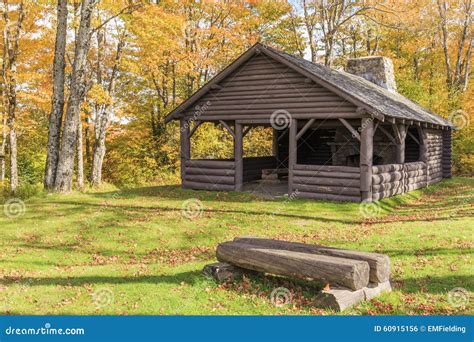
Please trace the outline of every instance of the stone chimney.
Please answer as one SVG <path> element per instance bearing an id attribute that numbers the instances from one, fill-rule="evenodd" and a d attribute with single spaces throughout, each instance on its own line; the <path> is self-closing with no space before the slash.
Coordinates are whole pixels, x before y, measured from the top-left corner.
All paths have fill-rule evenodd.
<path id="1" fill-rule="evenodd" d="M 396 92 L 396 84 L 394 74 L 394 66 L 390 58 L 378 56 L 368 56 L 370 57 L 353 58 L 348 60 L 346 70 L 347 72 L 364 78 L 376 84 L 393 92 Z"/>

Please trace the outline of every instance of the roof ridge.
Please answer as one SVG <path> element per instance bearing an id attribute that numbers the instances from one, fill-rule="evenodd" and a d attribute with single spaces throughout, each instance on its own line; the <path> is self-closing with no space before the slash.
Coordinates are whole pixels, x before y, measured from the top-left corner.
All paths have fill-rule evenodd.
<path id="1" fill-rule="evenodd" d="M 261 46 L 281 56 L 293 64 L 296 64 L 290 59 L 295 59 L 301 63 L 305 64 L 309 64 L 316 67 L 324 69 L 327 72 L 339 74 L 348 79 L 354 78 L 359 82 L 360 82 L 385 96 L 398 105 L 404 107 L 410 111 L 422 111 L 422 113 L 415 113 L 420 116 L 420 117 L 415 120 L 423 120 L 423 115 L 425 115 L 436 121 L 440 120 L 443 122 L 437 122 L 437 124 L 447 125 L 453 127 L 452 123 L 445 119 L 439 115 L 434 113 L 413 100 L 412 100 L 398 92 L 392 92 L 362 77 L 349 73 L 344 70 L 340 70 L 329 67 L 321 63 L 316 63 L 295 55 L 277 49 L 260 43 Z M 339 85 L 332 82 L 330 83 L 344 92 L 345 89 L 338 86 Z M 360 98 L 356 95 L 358 94 L 350 93 L 356 96 L 360 101 L 364 102 L 364 98 Z M 318 76 L 313 70 L 304 69 Z M 417 107 L 418 108 L 410 108 L 410 105 Z M 389 117 L 393 115 L 388 114 Z M 409 104 L 405 103 L 409 101 Z"/>

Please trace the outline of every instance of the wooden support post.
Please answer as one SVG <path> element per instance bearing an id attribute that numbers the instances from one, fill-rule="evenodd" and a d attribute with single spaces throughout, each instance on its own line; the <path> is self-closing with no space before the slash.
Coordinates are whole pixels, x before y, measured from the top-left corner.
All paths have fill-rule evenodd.
<path id="1" fill-rule="evenodd" d="M 190 160 L 190 125 L 189 121 L 185 119 L 180 119 L 180 136 L 181 150 L 180 148 L 181 175 L 182 187 L 184 187 L 185 175 L 186 165 L 185 167 L 186 161 Z"/>
<path id="2" fill-rule="evenodd" d="M 360 158 L 361 188 L 361 197 L 362 201 L 372 201 L 372 175 L 373 153 L 373 118 L 361 118 L 361 126 L 362 130 L 361 133 L 360 154 Z"/>
<path id="3" fill-rule="evenodd" d="M 277 160 L 278 161 L 278 157 L 279 153 L 278 148 L 278 132 L 280 131 L 273 128 L 273 132 L 272 139 L 273 137 L 272 144 L 272 154 Z M 277 161 L 277 165 L 279 165 L 279 161 L 278 163 Z"/>
<path id="4" fill-rule="evenodd" d="M 407 130 L 406 126 L 403 124 L 394 124 L 394 128 L 397 133 L 396 135 L 397 139 L 396 150 L 396 163 L 401 164 L 405 163 L 405 142 L 406 138 Z"/>
<path id="5" fill-rule="evenodd" d="M 418 132 L 418 136 L 420 140 L 419 149 L 419 160 L 425 162 L 426 164 L 427 158 L 426 134 L 425 132 L 421 126 L 418 126 L 417 128 Z"/>
<path id="6" fill-rule="evenodd" d="M 288 195 L 291 195 L 293 191 L 293 181 L 294 167 L 297 162 L 297 141 L 296 137 L 297 133 L 297 120 L 292 118 L 290 119 L 289 134 L 289 138 L 288 161 Z"/>
<path id="7" fill-rule="evenodd" d="M 235 172 L 235 191 L 242 191 L 243 185 L 243 137 L 242 124 L 236 122 L 234 130 L 234 150 Z"/>

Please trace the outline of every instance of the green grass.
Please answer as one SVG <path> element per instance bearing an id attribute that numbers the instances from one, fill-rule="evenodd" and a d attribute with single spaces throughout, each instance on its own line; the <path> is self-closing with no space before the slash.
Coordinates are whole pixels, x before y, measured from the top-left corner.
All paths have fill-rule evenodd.
<path id="1" fill-rule="evenodd" d="M 25 212 L 15 218 L 0 214 L 1 239 L 0 258 L 0 313 L 5 314 L 329 314 L 333 312 L 316 308 L 311 304 L 320 286 L 271 276 L 250 276 L 231 284 L 220 285 L 202 275 L 201 270 L 204 265 L 213 261 L 216 244 L 240 235 L 253 235 L 385 253 L 391 257 L 394 291 L 349 309 L 343 314 L 465 314 L 473 311 L 469 305 L 454 308 L 448 300 L 448 292 L 455 287 L 465 288 L 472 294 L 474 287 L 472 257 L 474 219 L 473 214 L 474 178 L 454 178 L 431 187 L 379 202 L 381 211 L 376 217 L 363 217 L 357 203 L 338 203 L 298 199 L 290 201 L 262 199 L 247 193 L 223 193 L 182 190 L 177 186 L 149 187 L 123 191 L 113 189 L 67 195 L 39 195 L 25 201 Z M 268 295 L 278 286 L 289 288 L 293 295 L 292 304 L 277 307 L 272 304 Z M 196 197 L 202 201 L 203 211 L 199 217 L 190 219 L 182 215 L 183 200 Z"/>

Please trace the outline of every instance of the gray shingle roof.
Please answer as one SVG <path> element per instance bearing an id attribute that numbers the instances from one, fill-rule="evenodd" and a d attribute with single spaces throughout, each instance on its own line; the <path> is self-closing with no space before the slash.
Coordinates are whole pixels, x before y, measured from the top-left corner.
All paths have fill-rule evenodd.
<path id="1" fill-rule="evenodd" d="M 260 45 L 261 48 L 266 49 L 277 54 L 289 62 L 324 80 L 340 90 L 353 96 L 353 97 L 366 104 L 381 114 L 398 119 L 412 120 L 453 127 L 452 123 L 445 119 L 431 112 L 405 97 L 395 92 L 392 92 L 369 81 L 361 77 L 342 71 L 332 69 L 320 64 L 310 62 L 304 59 L 275 49 L 264 45 Z"/>

